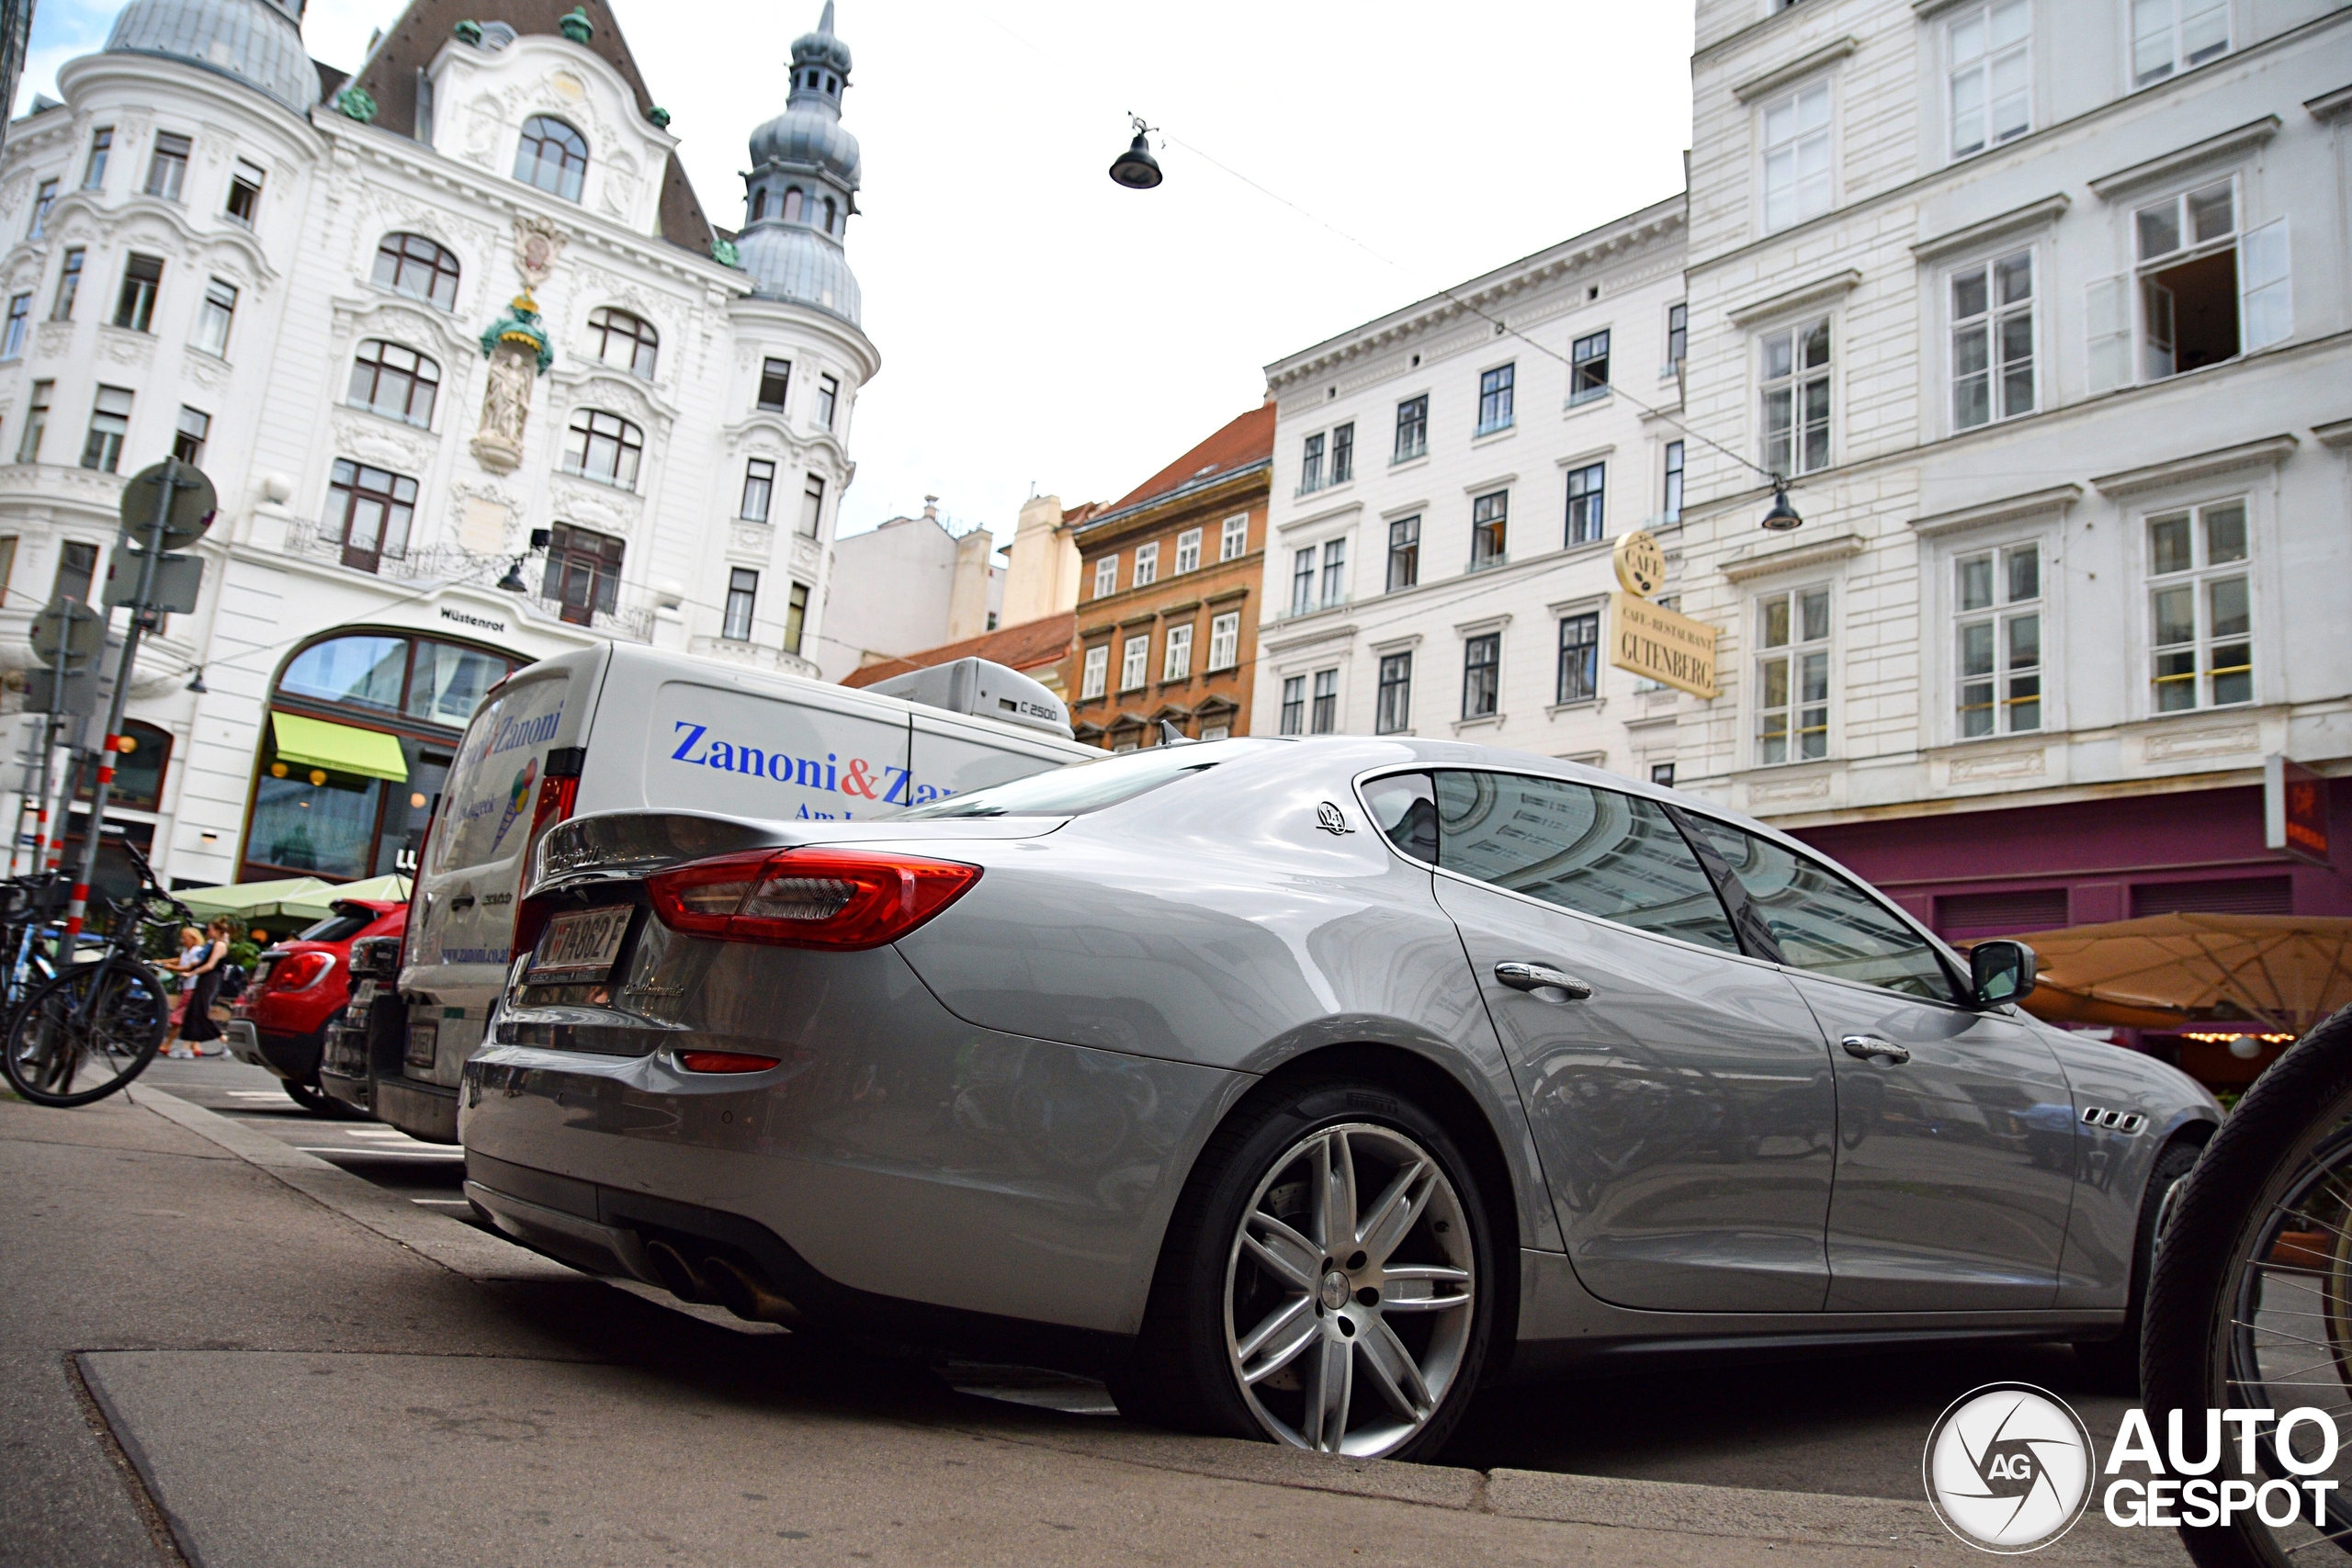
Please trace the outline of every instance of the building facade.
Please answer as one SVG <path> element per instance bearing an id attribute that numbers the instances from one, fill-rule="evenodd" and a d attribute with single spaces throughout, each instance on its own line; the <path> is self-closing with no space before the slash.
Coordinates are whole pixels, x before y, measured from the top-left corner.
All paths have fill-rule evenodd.
<path id="1" fill-rule="evenodd" d="M 794 44 L 786 110 L 753 134 L 741 231 L 715 231 L 673 154 L 677 143 L 602 1 L 513 0 L 486 17 L 458 0 L 414 0 L 347 82 L 303 50 L 297 0 L 131 0 L 103 51 L 62 68 L 63 101 L 14 125 L 0 171 L 0 649 L 22 665 L 28 620 L 54 592 L 87 597 L 113 537 L 124 479 L 174 452 L 210 475 L 220 497 L 199 603 L 144 646 L 130 709 L 156 766 L 154 787 L 121 816 L 169 878 L 200 884 L 304 872 L 337 879 L 405 867 L 455 737 L 480 692 L 508 667 L 615 637 L 810 675 L 835 507 L 853 472 L 846 440 L 855 394 L 878 367 L 842 244 L 861 175 L 856 141 L 839 123 L 851 55 L 825 21 Z"/>
<path id="2" fill-rule="evenodd" d="M 1065 678 L 1076 738 L 1121 751 L 1158 743 L 1165 723 L 1191 739 L 1212 739 L 1251 732 L 1253 653 L 1261 634 L 1263 568 L 1276 412 L 1272 400 L 1235 419 L 1131 492 L 1097 512 L 1075 530 L 1080 560 L 1077 640 Z"/>
<path id="3" fill-rule="evenodd" d="M 922 515 L 894 517 L 871 531 L 838 538 L 832 547 L 823 631 L 808 649 L 822 679 L 843 682 L 858 670 L 994 630 L 1000 625 L 1008 573 L 997 557 L 993 534 L 986 527 L 956 528 L 939 514 L 936 496 L 927 496 Z"/>
<path id="4" fill-rule="evenodd" d="M 1385 733 L 1460 737 L 1649 776 L 1674 760 L 1675 694 L 1609 666 L 1606 647 L 1611 541 L 1634 526 L 1671 531 L 1679 511 L 1685 446 L 1670 417 L 1679 409 L 1683 343 L 1683 202 L 1677 196 L 1268 366 L 1277 420 L 1253 721 L 1255 734 Z"/>
<path id="5" fill-rule="evenodd" d="M 1694 442 L 1680 544 L 1682 610 L 1720 628 L 1721 696 L 1674 699 L 1678 782 L 1806 836 L 1875 880 L 1947 936 L 1961 939 L 2179 910 L 2352 914 L 2352 880 L 2265 842 L 2264 759 L 2280 755 L 2332 776 L 2338 836 L 2352 824 L 2352 653 L 2338 586 L 2352 542 L 2352 8 L 2327 0 L 2062 5 L 2046 0 L 1701 0 L 1689 229 L 1688 423 L 1754 467 Z M 1757 468 L 1786 474 L 1804 526 L 1785 535 L 1758 530 L 1770 491 Z"/>

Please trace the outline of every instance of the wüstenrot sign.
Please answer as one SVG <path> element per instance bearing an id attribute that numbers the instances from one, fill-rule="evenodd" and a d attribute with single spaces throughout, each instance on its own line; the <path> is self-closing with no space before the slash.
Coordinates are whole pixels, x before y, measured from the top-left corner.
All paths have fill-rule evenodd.
<path id="1" fill-rule="evenodd" d="M 1611 665 L 1708 700 L 1716 696 L 1715 657 L 1717 629 L 1622 591 L 1611 595 Z"/>

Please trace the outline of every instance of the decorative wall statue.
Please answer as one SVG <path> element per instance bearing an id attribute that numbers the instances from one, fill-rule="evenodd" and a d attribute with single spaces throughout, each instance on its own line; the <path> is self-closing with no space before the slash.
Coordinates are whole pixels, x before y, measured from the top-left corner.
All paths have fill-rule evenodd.
<path id="1" fill-rule="evenodd" d="M 552 364 L 553 352 L 530 294 L 518 295 L 481 335 L 481 347 L 491 362 L 481 422 L 470 448 L 482 467 L 497 473 L 512 472 L 520 463 L 533 380 Z"/>

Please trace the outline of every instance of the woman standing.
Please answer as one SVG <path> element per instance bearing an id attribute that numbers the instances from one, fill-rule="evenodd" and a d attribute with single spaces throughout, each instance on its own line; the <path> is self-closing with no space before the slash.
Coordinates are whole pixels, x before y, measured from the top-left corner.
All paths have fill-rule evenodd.
<path id="1" fill-rule="evenodd" d="M 221 965 L 227 961 L 229 947 L 229 921 L 218 918 L 209 923 L 204 934 L 204 947 L 188 956 L 196 961 L 187 971 L 188 980 L 185 1011 L 173 1051 L 175 1055 L 183 1045 L 188 1048 L 190 1055 L 220 1055 L 220 1051 L 205 1051 L 204 1043 L 222 1039 L 222 1032 L 209 1016 L 220 988 Z"/>

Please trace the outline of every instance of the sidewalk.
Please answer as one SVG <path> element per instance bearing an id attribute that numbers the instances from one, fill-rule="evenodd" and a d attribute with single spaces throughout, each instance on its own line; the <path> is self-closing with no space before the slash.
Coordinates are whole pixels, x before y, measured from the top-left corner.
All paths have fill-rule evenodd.
<path id="1" fill-rule="evenodd" d="M 1294 1563 L 1307 1554 L 1357 1563 L 1865 1564 L 1973 1563 L 1920 1504 L 1547 1474 L 1319 1460 L 1264 1445 L 1186 1438 L 959 1395 L 921 1371 L 711 1320 L 562 1269 L 158 1090 L 62 1113 L 0 1099 L 0 1253 L 7 1270 L 0 1307 L 0 1416 L 13 1473 L 0 1495 L 0 1540 L 14 1564 L 356 1568 L 463 1561 L 524 1565 L 869 1562 L 909 1564 Z M 2113 1530 L 2094 1514 L 2040 1562 L 2174 1564 L 2187 1561 L 2168 1534 Z M 1564 1385 L 1559 1419 L 1607 1419 Z"/>

